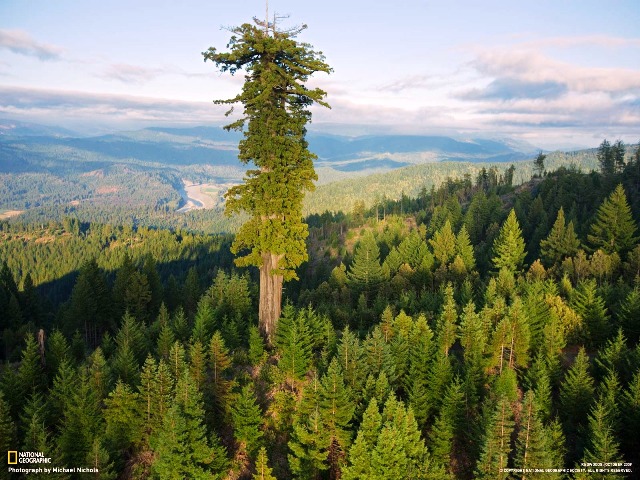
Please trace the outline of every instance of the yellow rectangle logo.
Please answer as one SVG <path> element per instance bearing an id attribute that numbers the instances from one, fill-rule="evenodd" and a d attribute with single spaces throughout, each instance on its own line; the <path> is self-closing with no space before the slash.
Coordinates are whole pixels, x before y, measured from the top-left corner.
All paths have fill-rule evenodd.
<path id="1" fill-rule="evenodd" d="M 8 459 L 7 463 L 10 465 L 14 465 L 17 464 L 17 460 L 18 452 L 16 451 L 8 451 Z"/>

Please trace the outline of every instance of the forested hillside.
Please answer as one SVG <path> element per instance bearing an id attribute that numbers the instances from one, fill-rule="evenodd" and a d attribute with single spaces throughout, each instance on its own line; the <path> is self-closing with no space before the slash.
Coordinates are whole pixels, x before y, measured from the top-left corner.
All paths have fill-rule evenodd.
<path id="1" fill-rule="evenodd" d="M 271 348 L 266 345 L 257 328 L 256 271 L 232 268 L 231 237 L 77 221 L 73 215 L 55 223 L 0 222 L 0 359 L 0 450 L 43 451 L 57 464 L 98 468 L 91 478 L 173 478 L 516 479 L 524 476 L 508 469 L 551 469 L 525 478 L 636 478 L 640 469 L 640 173 L 640 147 L 621 152 L 604 143 L 593 155 L 601 172 L 547 166 L 519 186 L 512 169 L 479 169 L 462 178 L 451 174 L 438 187 L 425 184 L 396 198 L 368 198 L 365 190 L 353 194 L 353 209 L 309 215 L 308 262 L 298 269 L 299 280 L 286 284 L 284 310 Z M 612 462 L 630 472 L 593 476 L 584 465 Z M 7 478 L 5 457 L 1 457 L 0 478 Z M 86 478 L 60 473 L 45 478 Z"/>
<path id="2" fill-rule="evenodd" d="M 46 126 L 23 124 L 0 119 L 0 219 L 6 217 L 20 223 L 46 224 L 51 220 L 62 222 L 65 217 L 75 217 L 79 222 L 189 230 L 201 232 L 235 232 L 242 221 L 224 217 L 222 195 L 230 186 L 241 182 L 244 172 L 237 158 L 238 133 L 226 132 L 219 127 L 153 128 L 92 137 L 79 137 L 71 132 Z M 309 135 L 310 149 L 319 156 L 315 164 L 319 177 L 318 188 L 305 198 L 305 214 L 351 210 L 359 200 L 370 206 L 385 199 L 398 200 L 403 194 L 415 198 L 423 188 L 437 187 L 448 178 L 476 177 L 483 169 L 497 178 L 513 163 L 512 182 L 518 184 L 532 177 L 532 147 L 527 145 L 512 146 L 510 142 L 482 139 L 456 140 L 448 137 L 385 135 L 358 137 L 331 136 L 316 133 Z M 568 152 L 549 152 L 546 162 L 549 170 L 573 165 L 585 172 L 597 167 L 595 150 Z M 203 194 L 211 203 L 210 208 L 179 211 L 186 203 L 184 185 L 188 182 L 202 185 Z"/>

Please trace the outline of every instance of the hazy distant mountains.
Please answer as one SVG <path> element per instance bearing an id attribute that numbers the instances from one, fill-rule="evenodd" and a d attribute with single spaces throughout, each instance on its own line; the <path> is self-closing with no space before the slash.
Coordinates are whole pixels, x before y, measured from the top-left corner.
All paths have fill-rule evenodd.
<path id="1" fill-rule="evenodd" d="M 44 222 L 73 214 L 82 220 L 116 224 L 129 223 L 206 231 L 220 231 L 235 228 L 221 214 L 224 193 L 229 186 L 241 182 L 247 168 L 237 160 L 237 144 L 243 135 L 216 127 L 170 128 L 162 127 L 87 137 L 59 128 L 0 119 L 0 218 L 10 215 L 17 220 Z M 403 194 L 411 196 L 451 178 L 469 175 L 475 179 L 482 168 L 495 168 L 500 175 L 512 162 L 516 165 L 515 182 L 527 180 L 532 176 L 532 160 L 537 152 L 536 147 L 507 140 L 454 138 L 442 136 L 402 135 L 377 135 L 354 137 L 309 133 L 308 138 L 311 150 L 317 154 L 318 188 L 305 198 L 305 213 L 318 213 L 327 210 L 350 211 L 356 201 L 364 201 L 368 205 L 383 196 L 398 198 Z M 587 170 L 597 165 L 593 149 L 577 152 L 551 152 L 545 163 L 550 170 L 566 164 Z M 194 185 L 198 195 L 207 197 L 212 209 L 178 213 L 192 199 L 186 193 L 187 185 Z"/>
<path id="2" fill-rule="evenodd" d="M 30 168 L 37 168 L 37 159 L 54 161 L 59 167 L 66 151 L 70 161 L 81 158 L 110 163 L 147 163 L 178 166 L 197 165 L 240 166 L 237 157 L 237 145 L 242 135 L 236 132 L 226 132 L 221 127 L 154 128 L 90 137 L 82 137 L 60 128 L 4 120 L 0 120 L 0 142 L 5 147 L 2 151 L 6 156 L 8 146 L 20 151 L 22 157 L 31 155 Z M 443 136 L 397 135 L 380 135 L 352 137 L 310 133 L 308 137 L 310 149 L 319 156 L 316 166 L 327 182 L 333 175 L 337 178 L 379 172 L 407 166 L 445 160 L 480 162 L 511 162 L 529 158 L 536 149 L 531 146 L 514 146 L 513 142 L 484 139 L 461 140 Z M 23 172 L 26 165 L 9 167 L 4 159 L 0 158 L 0 171 L 10 171 L 13 167 Z"/>

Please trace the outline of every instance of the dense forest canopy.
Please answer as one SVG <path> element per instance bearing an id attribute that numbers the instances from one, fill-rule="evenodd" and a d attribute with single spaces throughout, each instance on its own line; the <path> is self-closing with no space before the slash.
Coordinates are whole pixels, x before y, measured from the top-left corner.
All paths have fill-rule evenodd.
<path id="1" fill-rule="evenodd" d="M 92 478 L 489 478 L 522 478 L 506 469 L 579 469 L 590 463 L 619 462 L 633 473 L 607 474 L 603 478 L 635 478 L 640 461 L 640 228 L 640 149 L 627 150 L 621 161 L 604 142 L 598 152 L 602 171 L 585 173 L 573 168 L 538 169 L 533 179 L 515 187 L 507 170 L 448 180 L 417 195 L 356 206 L 348 211 L 309 215 L 308 261 L 297 270 L 299 280 L 287 284 L 283 312 L 271 347 L 266 345 L 257 328 L 257 271 L 233 267 L 230 237 L 80 222 L 72 217 L 46 225 L 0 222 L 0 340 L 0 442 L 5 450 L 44 451 L 59 464 L 99 468 Z M 589 473 L 557 471 L 526 478 L 595 478 Z M 0 478 L 8 478 L 4 462 Z"/>

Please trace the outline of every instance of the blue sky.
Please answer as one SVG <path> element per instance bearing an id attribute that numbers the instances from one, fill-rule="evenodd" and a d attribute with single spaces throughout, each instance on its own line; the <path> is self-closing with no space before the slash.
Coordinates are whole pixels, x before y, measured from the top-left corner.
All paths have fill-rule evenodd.
<path id="1" fill-rule="evenodd" d="M 308 24 L 299 38 L 323 52 L 335 73 L 316 75 L 311 84 L 327 89 L 332 110 L 315 108 L 312 129 L 353 134 L 386 132 L 444 134 L 473 137 L 509 136 L 546 149 L 576 145 L 597 146 L 604 137 L 636 143 L 640 136 L 640 10 L 637 0 L 585 1 L 418 1 L 376 2 L 355 0 L 313 2 L 270 0 L 269 11 L 291 16 L 282 25 Z M 52 124 L 88 131 L 125 129 L 164 124 L 181 125 L 223 124 L 225 107 L 212 105 L 211 100 L 233 96 L 241 86 L 242 76 L 220 75 L 212 64 L 203 62 L 201 52 L 212 46 L 224 49 L 230 32 L 221 27 L 241 24 L 265 13 L 265 1 L 153 1 L 141 0 L 79 1 L 0 0 L 0 117 Z"/>

